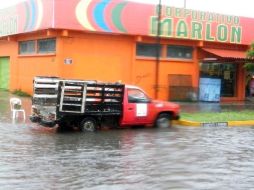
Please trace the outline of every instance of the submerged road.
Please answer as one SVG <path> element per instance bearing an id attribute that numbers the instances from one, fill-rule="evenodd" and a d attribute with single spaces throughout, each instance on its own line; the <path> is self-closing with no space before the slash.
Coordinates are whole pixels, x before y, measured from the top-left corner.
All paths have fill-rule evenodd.
<path id="1" fill-rule="evenodd" d="M 116 190 L 143 189 L 159 190 L 178 189 L 191 189 L 195 190 L 216 189 L 230 190 L 235 189 L 254 189 L 254 128 L 248 127 L 231 128 L 223 127 L 215 127 L 187 128 L 178 126 L 168 129 L 132 129 L 101 131 L 94 133 L 88 133 L 84 134 L 79 132 L 58 133 L 55 129 L 47 129 L 31 123 L 27 119 L 24 123 L 21 118 L 14 122 L 11 120 L 8 101 L 10 96 L 8 93 L 0 93 L 0 185 L 0 189 L 96 189 L 112 189 Z M 30 99 L 24 98 L 23 102 L 28 116 L 30 112 Z"/>

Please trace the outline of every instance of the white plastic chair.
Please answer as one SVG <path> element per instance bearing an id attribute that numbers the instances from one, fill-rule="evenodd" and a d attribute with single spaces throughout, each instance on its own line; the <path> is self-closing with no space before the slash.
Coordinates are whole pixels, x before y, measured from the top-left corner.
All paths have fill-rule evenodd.
<path id="1" fill-rule="evenodd" d="M 12 119 L 16 119 L 17 118 L 19 113 L 22 113 L 23 117 L 24 121 L 26 117 L 25 115 L 25 111 L 26 110 L 22 109 L 21 105 L 22 107 L 22 103 L 20 99 L 18 98 L 10 98 L 10 104 L 12 115 Z"/>

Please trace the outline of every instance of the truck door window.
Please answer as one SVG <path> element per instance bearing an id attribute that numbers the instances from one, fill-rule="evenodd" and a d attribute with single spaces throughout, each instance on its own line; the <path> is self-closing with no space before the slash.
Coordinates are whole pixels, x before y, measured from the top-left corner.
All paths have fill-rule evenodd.
<path id="1" fill-rule="evenodd" d="M 128 89 L 128 102 L 131 103 L 149 103 L 150 101 L 150 99 L 141 91 L 137 89 Z"/>

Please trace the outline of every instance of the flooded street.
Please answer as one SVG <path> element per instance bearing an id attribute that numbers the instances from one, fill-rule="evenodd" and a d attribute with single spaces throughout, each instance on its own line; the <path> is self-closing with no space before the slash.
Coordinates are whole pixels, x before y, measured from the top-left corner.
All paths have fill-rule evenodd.
<path id="1" fill-rule="evenodd" d="M 49 129 L 38 126 L 29 122 L 28 117 L 25 123 L 20 119 L 13 123 L 10 117 L 9 94 L 1 92 L 0 97 L 0 173 L 0 189 L 104 189 L 122 190 L 127 189 L 159 189 L 191 189 L 195 190 L 202 189 L 243 189 L 254 189 L 254 128 L 250 127 L 228 128 L 192 128 L 176 126 L 170 129 L 134 129 L 101 131 L 94 133 L 88 133 L 84 134 L 79 132 L 58 133 L 55 129 Z M 22 99 L 27 116 L 30 112 L 30 98 Z"/>

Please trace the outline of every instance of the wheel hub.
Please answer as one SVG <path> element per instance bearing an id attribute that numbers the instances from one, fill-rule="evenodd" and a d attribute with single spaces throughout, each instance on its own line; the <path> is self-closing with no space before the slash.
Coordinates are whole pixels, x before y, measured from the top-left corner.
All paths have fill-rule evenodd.
<path id="1" fill-rule="evenodd" d="M 84 123 L 84 129 L 87 131 L 94 131 L 94 124 L 92 122 L 88 121 L 89 122 Z"/>
<path id="2" fill-rule="evenodd" d="M 169 120 L 166 118 L 161 118 L 159 119 L 158 119 L 157 123 L 159 127 L 164 128 L 170 127 L 169 126 Z"/>

